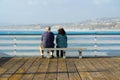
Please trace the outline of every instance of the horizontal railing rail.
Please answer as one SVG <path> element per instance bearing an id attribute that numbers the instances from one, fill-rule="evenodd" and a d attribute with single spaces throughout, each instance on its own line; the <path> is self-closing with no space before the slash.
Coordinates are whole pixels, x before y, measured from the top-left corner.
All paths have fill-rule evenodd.
<path id="1" fill-rule="evenodd" d="M 83 56 L 120 56 L 120 31 L 83 31 L 77 32 L 67 31 L 68 39 L 68 47 L 80 48 L 85 48 L 87 49 L 83 51 Z M 0 31 L 0 57 L 5 57 L 22 56 L 40 56 L 39 47 L 40 43 L 41 35 L 43 32 L 44 31 Z M 77 56 L 77 53 L 74 51 L 68 51 L 69 54 L 66 55 L 70 56 Z M 57 33 L 58 32 L 54 32 L 55 36 Z"/>
<path id="2" fill-rule="evenodd" d="M 99 35 L 120 35 L 120 31 L 67 31 L 67 34 L 70 35 L 96 35 L 94 34 Z M 12 31 L 2 30 L 1 32 L 0 30 L 0 35 L 40 35 L 45 31 Z M 56 30 L 55 32 L 54 30 L 54 34 L 57 34 Z"/>

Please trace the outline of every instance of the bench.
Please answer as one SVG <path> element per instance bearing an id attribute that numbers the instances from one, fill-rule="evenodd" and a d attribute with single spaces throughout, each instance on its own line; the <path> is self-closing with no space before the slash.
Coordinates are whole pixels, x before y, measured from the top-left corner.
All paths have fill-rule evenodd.
<path id="1" fill-rule="evenodd" d="M 63 51 L 70 50 L 74 50 L 78 51 L 79 55 L 79 58 L 82 58 L 82 51 L 86 49 L 84 48 L 42 48 L 42 50 L 46 50 L 44 51 L 49 50 L 55 50 L 53 51 L 60 50 L 65 50 Z M 63 56 L 63 58 L 66 58 L 66 53 L 64 53 Z M 39 51 L 42 52 L 41 50 Z"/>

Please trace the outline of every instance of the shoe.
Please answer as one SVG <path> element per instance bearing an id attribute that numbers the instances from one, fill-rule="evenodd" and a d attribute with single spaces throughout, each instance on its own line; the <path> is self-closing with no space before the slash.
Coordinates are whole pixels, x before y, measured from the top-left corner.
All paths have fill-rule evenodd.
<path id="1" fill-rule="evenodd" d="M 44 55 L 41 55 L 40 58 L 44 58 Z"/>
<path id="2" fill-rule="evenodd" d="M 53 54 L 51 57 L 52 58 L 54 58 Z"/>
<path id="3" fill-rule="evenodd" d="M 63 56 L 60 57 L 63 58 Z"/>

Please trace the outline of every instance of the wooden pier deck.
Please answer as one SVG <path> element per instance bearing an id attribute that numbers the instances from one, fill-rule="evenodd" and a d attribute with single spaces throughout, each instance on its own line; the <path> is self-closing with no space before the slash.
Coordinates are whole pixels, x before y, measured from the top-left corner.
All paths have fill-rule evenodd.
<path id="1" fill-rule="evenodd" d="M 25 58 L 17 58 L 13 57 L 15 58 L 0 58 L 0 80 L 120 80 L 120 59 L 119 57 L 107 58 L 84 58 L 80 59 L 76 58 L 68 58 L 64 59 L 60 58 L 48 59 L 40 59 L 39 57 Z"/>

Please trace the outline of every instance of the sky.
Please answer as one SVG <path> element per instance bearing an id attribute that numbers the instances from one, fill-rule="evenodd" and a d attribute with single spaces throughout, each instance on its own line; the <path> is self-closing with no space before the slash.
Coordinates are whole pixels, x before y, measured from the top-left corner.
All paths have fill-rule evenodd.
<path id="1" fill-rule="evenodd" d="M 91 19 L 107 17 L 120 17 L 120 0 L 0 0 L 0 25 L 3 24 L 37 24 L 54 23 L 65 23 L 78 22 L 87 20 Z"/>

